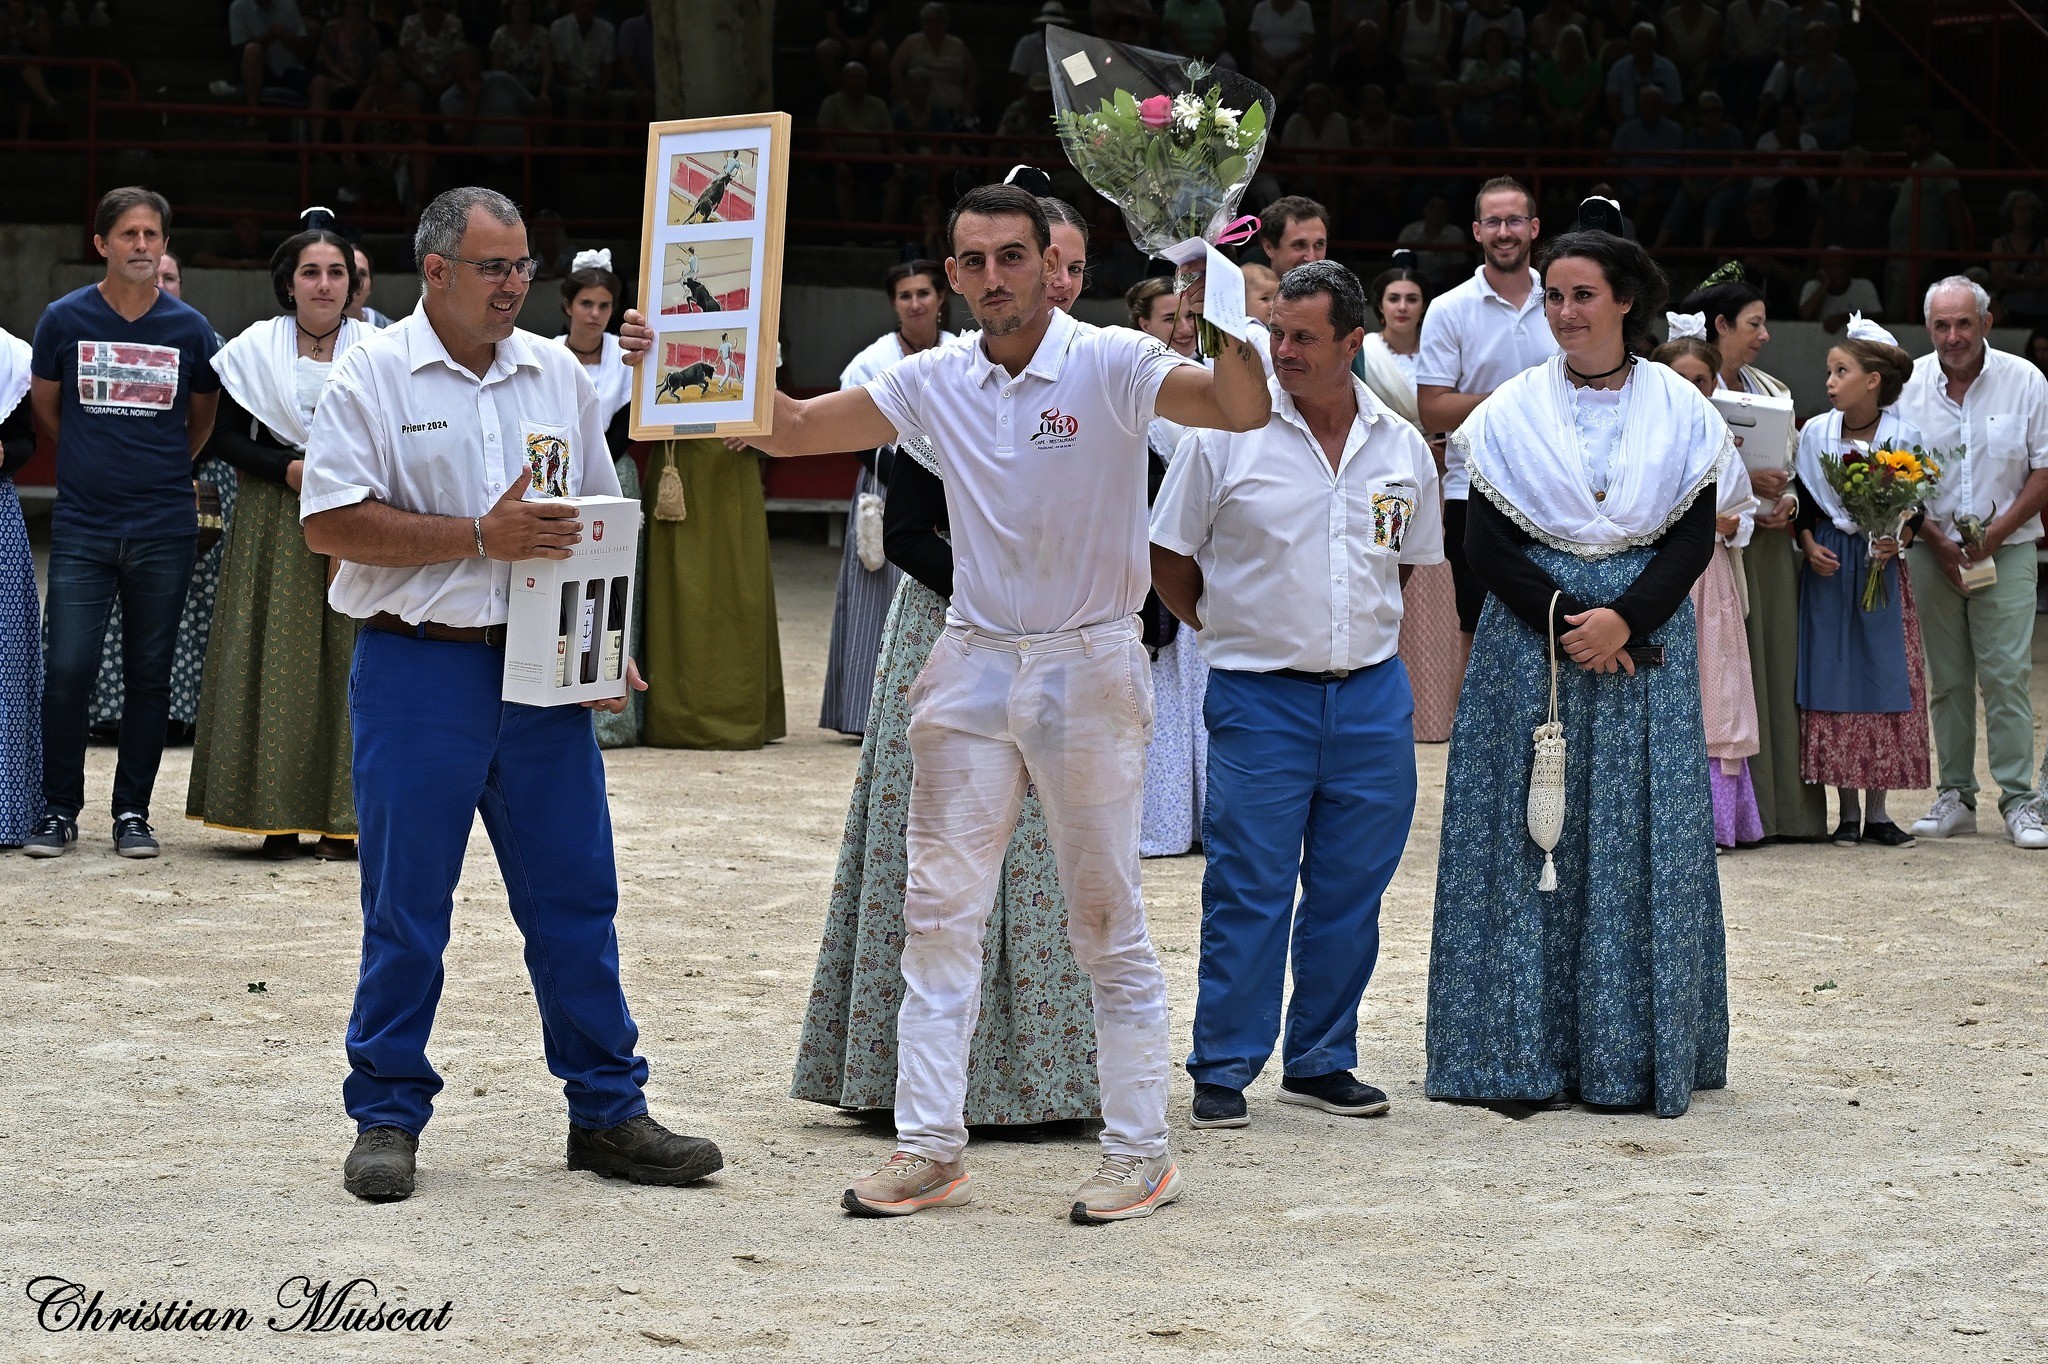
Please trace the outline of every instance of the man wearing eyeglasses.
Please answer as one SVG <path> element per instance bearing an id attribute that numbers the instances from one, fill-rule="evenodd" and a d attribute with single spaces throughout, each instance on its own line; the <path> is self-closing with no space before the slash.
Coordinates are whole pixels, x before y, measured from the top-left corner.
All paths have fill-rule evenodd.
<path id="1" fill-rule="evenodd" d="M 1425 433 L 1453 432 L 1489 394 L 1507 380 L 1556 354 L 1558 349 L 1542 311 L 1542 293 L 1529 259 L 1540 228 L 1534 197 L 1514 178 L 1501 177 L 1488 181 L 1476 195 L 1472 233 L 1485 258 L 1474 276 L 1432 301 L 1423 323 L 1416 371 L 1419 413 Z M 1468 657 L 1486 591 L 1468 565 L 1464 552 L 1465 512 L 1470 483 L 1455 447 L 1446 450 L 1443 475 L 1445 556 L 1452 566 L 1464 653 Z"/>
<path id="2" fill-rule="evenodd" d="M 604 775 L 589 715 L 579 707 L 533 708 L 500 700 L 511 563 L 568 557 L 583 529 L 569 505 L 530 498 L 619 493 L 596 390 L 569 352 L 515 328 L 535 267 L 517 208 L 499 193 L 474 187 L 444 192 L 422 214 L 414 245 L 423 285 L 419 310 L 351 350 L 335 367 L 309 439 L 300 508 L 307 546 L 342 563 L 328 594 L 333 607 L 362 620 L 350 690 L 364 923 L 361 975 L 346 1040 L 351 1070 L 342 1090 L 359 1135 L 344 1167 L 344 1187 L 367 1201 L 395 1201 L 413 1193 L 417 1142 L 442 1083 L 425 1055 L 450 931 L 451 903 L 473 818 L 481 812 L 522 934 L 549 1067 L 566 1087 L 569 1167 L 652 1185 L 692 1183 L 723 1164 L 713 1143 L 670 1133 L 648 1116 L 642 1092 L 648 1073 L 620 984 L 615 929 L 617 883 Z M 621 333 L 629 364 L 641 360 L 652 336 L 632 311 Z M 545 447 L 550 457 L 538 471 L 527 452 Z M 617 713 L 625 700 L 586 704 Z M 628 659 L 629 684 L 645 687 Z"/>

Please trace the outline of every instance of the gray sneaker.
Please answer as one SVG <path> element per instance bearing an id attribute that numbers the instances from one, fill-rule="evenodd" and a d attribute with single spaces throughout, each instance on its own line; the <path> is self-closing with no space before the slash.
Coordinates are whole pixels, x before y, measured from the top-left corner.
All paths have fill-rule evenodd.
<path id="1" fill-rule="evenodd" d="M 76 819 L 47 813 L 35 826 L 22 846 L 23 853 L 30 858 L 44 859 L 58 857 L 67 852 L 78 838 Z"/>
<path id="2" fill-rule="evenodd" d="M 122 857 L 134 859 L 154 858 L 160 855 L 160 845 L 145 817 L 137 812 L 127 812 L 115 816 L 113 827 L 115 850 Z"/>
<path id="3" fill-rule="evenodd" d="M 1179 1198 L 1181 1181 L 1177 1167 L 1169 1153 L 1150 1158 L 1111 1154 L 1104 1156 L 1096 1172 L 1078 1190 L 1070 1212 L 1074 1223 L 1090 1224 L 1144 1217 Z"/>
<path id="4" fill-rule="evenodd" d="M 878 1170 L 854 1180 L 841 1197 L 841 1206 L 857 1217 L 887 1217 L 911 1215 L 926 1208 L 957 1206 L 972 1201 L 971 1177 L 960 1158 L 946 1164 L 920 1154 L 898 1150 Z"/>

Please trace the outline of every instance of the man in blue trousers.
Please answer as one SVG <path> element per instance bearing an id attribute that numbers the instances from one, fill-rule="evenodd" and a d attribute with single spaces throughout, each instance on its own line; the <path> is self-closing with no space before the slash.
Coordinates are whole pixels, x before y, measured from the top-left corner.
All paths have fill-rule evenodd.
<path id="1" fill-rule="evenodd" d="M 1437 471 L 1423 437 L 1379 402 L 1349 368 L 1364 339 L 1365 293 L 1356 276 L 1334 261 L 1302 263 L 1282 277 L 1271 315 L 1273 417 L 1262 429 L 1241 433 L 1198 431 L 1180 446 L 1156 501 L 1150 527 L 1154 581 L 1163 601 L 1199 635 L 1211 671 L 1203 716 L 1209 732 L 1202 957 L 1189 1072 L 1195 1081 L 1193 1127 L 1248 1126 L 1244 1093 L 1278 1041 L 1290 941 L 1295 985 L 1287 1013 L 1280 1100 L 1347 1116 L 1378 1116 L 1390 1106 L 1383 1092 L 1354 1078 L 1358 1006 L 1377 959 L 1379 906 L 1406 844 L 1416 798 L 1411 689 L 1397 651 L 1404 584 L 1412 566 L 1441 562 L 1443 537 Z"/>
<path id="2" fill-rule="evenodd" d="M 536 266 L 516 207 L 494 191 L 466 187 L 445 192 L 424 211 L 414 240 L 423 286 L 419 310 L 354 347 L 336 363 L 310 431 L 300 510 L 308 547 L 342 562 L 329 591 L 333 608 L 362 620 L 350 685 L 364 930 L 359 983 L 346 1041 L 351 1070 L 342 1090 L 359 1135 L 344 1167 L 344 1187 L 367 1201 L 402 1200 L 414 1191 L 416 1146 L 442 1082 L 425 1055 L 471 822 L 480 812 L 499 861 L 542 1018 L 545 1053 L 568 1098 L 568 1166 L 646 1184 L 688 1184 L 722 1167 L 712 1142 L 671 1133 L 648 1116 L 642 1091 L 648 1072 L 620 983 L 616 934 L 617 879 L 603 768 L 587 708 L 525 706 L 501 701 L 510 562 L 568 557 L 582 530 L 571 506 L 534 496 L 619 495 L 598 395 L 568 351 L 514 328 Z M 568 471 L 549 467 L 550 488 L 538 488 L 527 451 L 538 438 L 569 449 Z M 632 348 L 643 351 L 648 337 L 630 313 Z"/>

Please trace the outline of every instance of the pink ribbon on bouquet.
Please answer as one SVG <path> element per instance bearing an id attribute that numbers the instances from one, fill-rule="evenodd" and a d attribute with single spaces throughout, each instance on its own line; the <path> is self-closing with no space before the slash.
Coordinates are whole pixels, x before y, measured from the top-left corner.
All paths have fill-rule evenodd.
<path id="1" fill-rule="evenodd" d="M 1216 241 L 1216 245 L 1235 245 L 1251 240 L 1262 226 L 1262 220 L 1256 215 L 1246 215 L 1228 224 L 1222 231 Z"/>

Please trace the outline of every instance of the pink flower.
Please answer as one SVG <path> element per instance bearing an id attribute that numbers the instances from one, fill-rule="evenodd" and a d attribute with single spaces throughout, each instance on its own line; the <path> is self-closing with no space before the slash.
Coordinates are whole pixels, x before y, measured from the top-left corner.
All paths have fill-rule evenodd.
<path id="1" fill-rule="evenodd" d="M 1165 95 L 1157 95 L 1139 102 L 1139 117 L 1142 124 L 1150 128 L 1163 129 L 1170 124 L 1172 117 L 1172 99 Z"/>

